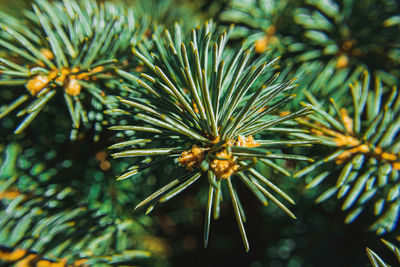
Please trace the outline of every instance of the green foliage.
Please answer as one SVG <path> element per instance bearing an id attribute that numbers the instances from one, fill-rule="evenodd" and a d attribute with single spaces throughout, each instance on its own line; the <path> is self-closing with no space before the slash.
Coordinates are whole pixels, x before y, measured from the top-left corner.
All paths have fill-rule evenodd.
<path id="1" fill-rule="evenodd" d="M 1 23 L 2 30 L 0 45 L 8 50 L 6 56 L 0 57 L 1 65 L 1 75 L 0 84 L 10 86 L 25 85 L 27 93 L 17 89 L 16 99 L 7 105 L 1 107 L 0 119 L 27 102 L 32 101 L 17 113 L 17 117 L 25 117 L 14 133 L 21 133 L 28 126 L 54 97 L 64 97 L 74 128 L 79 128 L 81 123 L 88 125 L 93 118 L 87 114 L 87 108 L 94 109 L 98 106 L 111 106 L 103 89 L 109 80 L 115 78 L 112 73 L 114 67 L 124 64 L 134 64 L 134 60 L 126 52 L 131 46 L 141 39 L 146 29 L 146 22 L 137 18 L 133 9 L 110 3 L 99 5 L 94 0 L 57 2 L 51 3 L 45 0 L 38 0 L 33 6 L 33 12 L 26 12 L 24 20 L 7 20 Z M 96 128 L 101 131 L 101 123 Z"/>
<path id="2" fill-rule="evenodd" d="M 236 191 L 232 185 L 230 176 L 235 176 L 235 181 L 240 180 L 247 186 L 263 204 L 267 204 L 266 197 L 295 219 L 294 214 L 259 183 L 264 183 L 283 198 L 293 203 L 291 198 L 255 170 L 256 159 L 260 159 L 279 171 L 283 169 L 270 161 L 275 159 L 309 161 L 309 158 L 295 155 L 277 153 L 271 148 L 280 146 L 309 144 L 313 141 L 298 140 L 294 141 L 266 140 L 260 134 L 270 129 L 275 133 L 296 131 L 289 127 L 281 129 L 273 127 L 291 119 L 307 114 L 308 108 L 281 117 L 272 114 L 281 106 L 291 100 L 291 96 L 281 97 L 282 93 L 292 88 L 291 81 L 275 83 L 277 76 L 270 71 L 276 59 L 268 60 L 268 55 L 264 55 L 257 59 L 253 59 L 252 51 L 241 49 L 234 53 L 224 50 L 229 37 L 227 31 L 217 36 L 211 21 L 197 30 L 192 30 L 190 45 L 182 41 L 179 28 L 175 31 L 173 40 L 169 31 L 164 31 L 164 38 L 155 35 L 153 40 L 156 45 L 156 50 L 151 52 L 151 57 L 147 57 L 135 49 L 134 54 L 143 61 L 151 73 L 141 75 L 142 79 L 135 80 L 132 75 L 123 74 L 134 84 L 139 83 L 143 88 L 142 97 L 128 98 L 117 98 L 132 110 L 123 112 L 130 117 L 135 116 L 140 121 L 133 125 L 121 125 L 110 127 L 114 130 L 145 132 L 146 138 L 140 138 L 138 133 L 134 139 L 116 144 L 109 148 L 134 147 L 112 155 L 117 158 L 130 157 L 147 157 L 138 165 L 131 166 L 128 171 L 120 176 L 119 180 L 126 179 L 150 167 L 157 167 L 162 161 L 178 159 L 180 167 L 169 183 L 138 204 L 136 208 L 149 204 L 148 212 L 153 209 L 156 203 L 167 201 L 201 178 L 207 176 L 209 181 L 209 191 L 206 212 L 205 233 L 204 242 L 207 247 L 211 212 L 213 208 L 215 220 L 219 217 L 222 182 L 227 182 L 235 213 L 246 250 L 249 249 L 243 223 L 245 216 Z M 252 136 L 260 137 L 253 141 Z"/>
<path id="3" fill-rule="evenodd" d="M 58 171 L 53 168 L 46 168 L 45 164 L 40 162 L 32 164 L 32 157 L 27 153 L 22 153 L 22 147 L 16 144 L 9 144 L 2 152 L 0 174 L 0 203 L 2 207 L 0 214 L 0 226 L 2 230 L 0 236 L 0 244 L 12 247 L 16 247 L 34 251 L 42 255 L 54 258 L 65 258 L 71 262 L 81 259 L 87 259 L 84 264 L 98 264 L 102 263 L 112 265 L 126 263 L 137 263 L 150 256 L 150 252 L 134 249 L 139 243 L 132 237 L 137 236 L 138 231 L 133 229 L 141 227 L 139 223 L 132 220 L 126 220 L 89 208 L 87 204 L 81 200 L 79 189 L 69 186 L 62 186 L 56 182 L 62 177 L 62 170 Z"/>
<path id="4" fill-rule="evenodd" d="M 229 5 L 221 15 L 221 20 L 226 23 L 233 23 L 237 24 L 231 38 L 237 38 L 246 39 L 250 43 L 255 43 L 255 49 L 257 53 L 261 53 L 269 49 L 279 51 L 279 54 L 284 55 L 290 51 L 296 51 L 296 45 L 293 38 L 288 34 L 294 30 L 296 30 L 291 27 L 296 26 L 293 22 L 293 17 L 291 14 L 293 8 L 287 0 L 281 1 L 255 0 L 248 0 L 244 1 L 229 1 Z"/>
<path id="5" fill-rule="evenodd" d="M 400 100 L 398 89 L 400 54 L 400 33 L 399 4 L 393 0 L 301 0 L 232 0 L 210 1 L 163 0 L 157 1 L 133 0 L 14 0 L 0 3 L 0 257 L 1 263 L 22 266 L 132 265 L 173 266 L 188 265 L 187 259 L 199 264 L 230 265 L 317 266 L 326 265 L 329 257 L 335 258 L 334 265 L 357 266 L 368 260 L 360 250 L 379 234 L 389 241 L 394 237 L 399 213 L 400 127 Z M 229 197 L 246 252 L 249 248 L 246 232 L 257 244 L 249 255 L 242 253 L 241 241 L 232 235 L 235 228 L 229 210 Z M 379 256 L 385 253 L 366 249 L 373 266 L 388 266 Z M 150 217 L 133 210 L 147 206 L 146 215 L 159 204 L 164 207 Z M 199 243 L 210 244 L 207 252 L 197 250 Z M 395 254 L 399 251 L 393 244 L 383 241 Z M 179 194 L 182 201 L 166 202 Z M 376 233 L 364 233 L 366 224 Z M 339 198 L 346 215 L 336 206 Z M 220 221 L 210 228 L 211 217 Z M 296 218 L 290 205 L 296 203 Z M 342 218 L 353 225 L 341 225 Z M 213 241 L 209 242 L 209 232 L 213 230 Z M 254 197 L 264 205 L 254 205 Z M 264 209 L 269 201 L 275 204 Z M 286 215 L 299 220 L 287 220 Z M 198 236 L 204 226 L 204 236 Z"/>
<path id="6" fill-rule="evenodd" d="M 201 15 L 196 9 L 195 4 L 197 3 L 181 1 L 165 0 L 161 1 L 155 0 L 129 0 L 125 2 L 127 2 L 130 6 L 134 6 L 137 14 L 141 14 L 146 16 L 154 27 L 162 26 L 168 28 L 172 26 L 176 23 L 180 23 L 185 22 L 184 27 L 185 31 L 189 30 L 200 22 Z"/>
<path id="7" fill-rule="evenodd" d="M 335 147 L 333 152 L 321 158 L 313 164 L 297 172 L 294 177 L 302 177 L 321 166 L 325 166 L 325 171 L 320 168 L 319 172 L 313 174 L 315 178 L 308 182 L 307 188 L 315 187 L 331 174 L 336 175 L 335 171 L 329 171 L 326 167 L 330 162 L 335 162 L 340 172 L 336 184 L 325 191 L 315 202 L 320 203 L 337 193 L 337 198 L 345 198 L 341 209 L 345 210 L 352 209 L 345 221 L 350 224 L 363 210 L 368 201 L 373 203 L 375 215 L 379 218 L 370 228 L 379 234 L 392 231 L 397 224 L 399 205 L 399 163 L 400 141 L 398 136 L 400 121 L 400 97 L 395 86 L 387 98 L 383 99 L 384 87 L 379 78 L 375 79 L 373 90 L 370 90 L 370 75 L 365 71 L 363 80 L 355 83 L 350 86 L 353 102 L 352 108 L 341 108 L 332 98 L 330 108 L 326 109 L 314 99 L 310 99 L 312 104 L 305 104 L 315 111 L 316 115 L 311 115 L 307 118 L 297 120 L 312 132 L 311 138 L 320 140 L 323 145 Z"/>
<path id="8" fill-rule="evenodd" d="M 372 0 L 362 1 L 357 0 L 343 1 L 336 1 L 332 0 L 326 1 L 305 0 L 306 6 L 294 10 L 294 19 L 297 24 L 302 26 L 303 42 L 307 45 L 298 60 L 307 61 L 319 58 L 324 58 L 330 60 L 333 56 L 337 61 L 337 67 L 342 68 L 349 65 L 356 66 L 365 64 L 373 71 L 377 70 L 376 66 L 380 66 L 378 72 L 385 81 L 395 84 L 398 80 L 399 74 L 394 68 L 400 60 L 387 55 L 397 54 L 398 46 L 394 45 L 398 41 L 397 30 L 391 17 L 397 15 L 396 11 L 400 7 L 396 1 L 376 1 Z M 393 73 L 384 73 L 389 70 Z M 387 53 L 388 49 L 392 52 Z"/>
<path id="9" fill-rule="evenodd" d="M 295 96 L 292 102 L 291 102 L 286 106 L 291 110 L 299 106 L 302 101 L 306 101 L 309 98 L 316 99 L 320 102 L 321 106 L 328 104 L 329 98 L 331 98 L 344 104 L 351 104 L 351 99 L 342 97 L 347 94 L 349 89 L 349 85 L 359 79 L 362 72 L 362 68 L 358 68 L 354 70 L 350 68 L 336 68 L 336 61 L 332 60 L 327 63 L 320 60 L 313 60 L 315 61 L 303 63 L 298 67 L 293 66 L 292 62 L 289 62 L 288 66 L 282 70 L 281 77 L 299 77 L 296 81 L 297 86 L 292 91 Z"/>
<path id="10" fill-rule="evenodd" d="M 249 43 L 255 43 L 256 51 L 261 52 L 270 49 L 277 51 L 291 62 L 298 63 L 307 62 L 319 59 L 325 62 L 334 60 L 336 68 L 341 69 L 350 66 L 354 68 L 364 65 L 381 76 L 383 80 L 393 85 L 398 82 L 399 74 L 396 69 L 399 65 L 398 27 L 399 21 L 396 11 L 399 7 L 397 1 L 377 1 L 373 0 L 361 1 L 357 0 L 343 1 L 318 1 L 313 0 L 293 1 L 245 0 L 247 1 L 230 1 L 230 5 L 221 15 L 221 20 L 226 23 L 234 23 L 239 24 L 233 35 L 242 39 L 247 39 Z"/>

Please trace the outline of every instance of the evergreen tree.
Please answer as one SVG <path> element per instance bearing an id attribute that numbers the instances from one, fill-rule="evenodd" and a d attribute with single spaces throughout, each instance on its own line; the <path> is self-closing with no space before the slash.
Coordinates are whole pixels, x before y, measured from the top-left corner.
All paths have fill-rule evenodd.
<path id="1" fill-rule="evenodd" d="M 219 265 L 268 266 L 385 266 L 398 264 L 400 252 L 397 243 L 386 241 L 396 239 L 400 206 L 400 96 L 398 90 L 400 58 L 400 5 L 395 0 L 283 0 L 232 0 L 210 1 L 163 0 L 157 1 L 133 0 L 20 0 L 0 2 L 0 266 L 141 266 Z"/>

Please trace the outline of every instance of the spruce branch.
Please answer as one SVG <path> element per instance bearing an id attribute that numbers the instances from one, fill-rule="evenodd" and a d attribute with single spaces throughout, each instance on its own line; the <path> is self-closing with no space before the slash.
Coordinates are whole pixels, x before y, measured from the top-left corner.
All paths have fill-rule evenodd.
<path id="1" fill-rule="evenodd" d="M 270 145 L 279 146 L 311 144 L 315 141 L 289 141 L 281 143 L 263 139 L 261 134 L 284 122 L 309 114 L 309 107 L 283 116 L 275 115 L 274 111 L 282 105 L 285 92 L 293 88 L 292 81 L 276 82 L 278 75 L 273 75 L 271 68 L 278 59 L 270 59 L 267 54 L 255 59 L 253 51 L 242 48 L 232 53 L 225 47 L 229 37 L 227 32 L 216 34 L 214 24 L 210 21 L 204 25 L 191 31 L 191 42 L 177 43 L 168 31 L 164 31 L 164 36 L 154 34 L 153 41 L 157 44 L 148 57 L 136 49 L 133 53 L 145 63 L 149 71 L 136 81 L 130 76 L 124 75 L 127 80 L 140 85 L 141 96 L 133 98 L 119 98 L 124 115 L 124 125 L 114 126 L 110 129 L 124 131 L 130 129 L 136 131 L 134 139 L 112 146 L 117 147 L 129 146 L 132 148 L 112 154 L 115 158 L 126 157 L 145 157 L 149 162 L 133 166 L 118 178 L 120 180 L 132 177 L 145 169 L 159 166 L 158 161 L 167 160 L 175 166 L 176 172 L 171 177 L 170 182 L 137 205 L 135 209 L 148 205 L 147 213 L 151 211 L 158 202 L 164 202 L 174 197 L 197 181 L 205 179 L 209 180 L 209 189 L 205 220 L 204 247 L 208 244 L 211 213 L 216 220 L 219 216 L 219 206 L 223 186 L 227 185 L 242 239 L 246 250 L 250 250 L 244 227 L 245 216 L 234 184 L 241 180 L 265 206 L 270 199 L 292 218 L 296 217 L 274 194 L 294 203 L 291 198 L 256 170 L 257 160 L 271 162 L 269 166 L 281 172 L 282 168 L 272 162 L 276 159 L 304 161 L 312 161 L 307 157 L 277 153 L 274 149 L 269 149 Z M 275 132 L 285 132 L 275 127 Z M 126 125 L 132 120 L 135 125 Z"/>
<path id="2" fill-rule="evenodd" d="M 340 1 L 322 1 L 306 0 L 306 5 L 295 9 L 293 13 L 294 20 L 296 24 L 302 27 L 303 43 L 303 51 L 297 58 L 298 61 L 309 61 L 317 59 L 323 59 L 327 61 L 334 59 L 338 70 L 349 66 L 353 68 L 357 67 L 361 65 L 366 65 L 375 75 L 379 75 L 385 82 L 391 85 L 397 84 L 399 77 L 399 73 L 393 69 L 398 63 L 398 59 L 392 60 L 385 51 L 393 51 L 389 54 L 396 55 L 395 51 L 400 48 L 396 45 L 398 40 L 396 27 L 391 22 L 390 18 L 398 14 L 394 11 L 399 9 L 399 3 L 392 1 L 384 2 L 372 0 L 364 1 L 357 1 L 353 0 L 344 2 Z"/>
<path id="3" fill-rule="evenodd" d="M 22 147 L 16 144 L 10 144 L 1 151 L 0 164 L 0 226 L 1 230 L 0 235 L 0 263 L 17 264 L 28 266 L 37 266 L 34 264 L 56 264 L 48 259 L 59 259 L 58 266 L 88 266 L 99 264 L 110 266 L 118 264 L 137 264 L 150 257 L 151 253 L 147 251 L 135 249 L 135 242 L 138 224 L 132 220 L 114 216 L 89 207 L 86 199 L 82 199 L 81 194 L 75 187 L 62 185 L 57 178 L 64 171 L 51 168 L 46 168 L 45 164 L 41 163 L 30 166 L 26 156 L 23 152 Z"/>
<path id="4" fill-rule="evenodd" d="M 342 210 L 351 210 L 346 219 L 346 223 L 353 222 L 369 203 L 373 204 L 374 212 L 378 219 L 370 228 L 378 234 L 392 231 L 396 225 L 399 214 L 399 186 L 398 179 L 400 167 L 400 142 L 399 138 L 400 122 L 400 98 L 397 88 L 393 87 L 390 93 L 385 97 L 383 93 L 384 87 L 378 76 L 372 83 L 369 73 L 365 71 L 362 80 L 350 85 L 352 95 L 353 105 L 347 108 L 342 107 L 331 98 L 330 109 L 325 108 L 317 103 L 311 104 L 304 104 L 316 112 L 307 118 L 299 118 L 298 122 L 311 131 L 311 138 L 320 139 L 322 145 L 333 147 L 333 151 L 307 167 L 295 173 L 294 177 L 302 177 L 309 173 L 315 177 L 308 184 L 307 188 L 312 188 L 323 182 L 335 169 L 340 171 L 336 184 L 323 193 L 315 202 L 321 202 L 336 194 L 340 198 L 344 199 Z M 331 162 L 337 166 L 331 171 L 320 172 Z M 305 137 L 305 134 L 293 134 L 299 137 Z"/>
<path id="5" fill-rule="evenodd" d="M 260 54 L 268 50 L 276 51 L 281 55 L 287 56 L 287 53 L 296 51 L 296 43 L 290 33 L 294 30 L 291 28 L 298 26 L 293 21 L 292 13 L 293 9 L 287 0 L 281 1 L 255 0 L 235 1 L 229 1 L 228 6 L 220 15 L 220 19 L 223 23 L 236 24 L 235 29 L 232 35 L 232 39 L 240 38 L 241 39 L 246 39 L 247 42 L 255 45 L 255 51 Z"/>
<path id="6" fill-rule="evenodd" d="M 17 116 L 25 117 L 14 133 L 22 133 L 53 98 L 63 97 L 71 118 L 73 127 L 77 129 L 81 124 L 90 125 L 90 118 L 87 113 L 87 109 L 103 106 L 110 108 L 113 102 L 108 98 L 104 89 L 109 81 L 115 80 L 114 67 L 128 64 L 130 46 L 134 44 L 141 39 L 146 29 L 146 24 L 138 26 L 137 22 L 144 22 L 138 19 L 133 9 L 112 3 L 100 4 L 93 0 L 54 2 L 43 0 L 37 0 L 33 6 L 33 11 L 27 13 L 23 21 L 18 24 L 12 20 L 9 24 L 6 20 L 1 23 L 0 46 L 7 50 L 5 56 L 0 56 L 0 86 L 24 85 L 27 92 L 18 92 L 16 99 L 11 103 L 1 107 L 0 119 L 14 111 L 19 109 Z M 31 27 L 32 32 L 25 29 Z M 97 124 L 97 128 L 101 128 L 101 124 Z"/>

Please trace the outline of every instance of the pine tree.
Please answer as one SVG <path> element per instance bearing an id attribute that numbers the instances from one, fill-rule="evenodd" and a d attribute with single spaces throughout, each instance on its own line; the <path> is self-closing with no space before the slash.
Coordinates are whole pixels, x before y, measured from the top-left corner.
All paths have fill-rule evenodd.
<path id="1" fill-rule="evenodd" d="M 374 266 L 398 265 L 390 251 L 399 259 L 398 245 L 385 240 L 396 240 L 400 205 L 400 97 L 398 91 L 400 56 L 400 27 L 399 2 L 392 0 L 300 0 L 244 0 L 199 1 L 171 0 L 150 1 L 140 0 L 18 0 L 0 2 L 0 266 L 129 266 L 236 265 L 316 266 L 333 264 L 337 266 L 358 266 L 369 262 Z M 378 235 L 389 251 L 379 250 Z"/>

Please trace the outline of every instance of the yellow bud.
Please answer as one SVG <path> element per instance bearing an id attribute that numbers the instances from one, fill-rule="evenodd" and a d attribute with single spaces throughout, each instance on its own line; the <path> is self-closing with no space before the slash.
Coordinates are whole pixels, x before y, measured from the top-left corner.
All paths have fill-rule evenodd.
<path id="1" fill-rule="evenodd" d="M 38 75 L 30 79 L 26 85 L 27 90 L 34 96 L 47 87 L 50 81 L 48 77 L 44 75 Z"/>
<path id="2" fill-rule="evenodd" d="M 66 93 L 71 96 L 75 96 L 79 95 L 81 90 L 81 86 L 78 82 L 78 80 L 74 79 L 70 79 L 66 85 L 65 88 Z"/>

